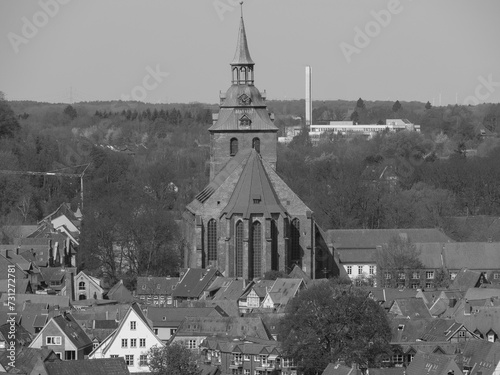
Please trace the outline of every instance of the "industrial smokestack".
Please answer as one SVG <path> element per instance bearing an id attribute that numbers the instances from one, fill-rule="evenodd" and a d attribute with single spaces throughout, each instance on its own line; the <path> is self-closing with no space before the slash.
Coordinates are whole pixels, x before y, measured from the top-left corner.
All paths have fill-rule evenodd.
<path id="1" fill-rule="evenodd" d="M 312 123 L 312 70 L 311 66 L 306 66 L 305 69 L 305 90 L 305 122 L 306 126 L 310 126 Z"/>

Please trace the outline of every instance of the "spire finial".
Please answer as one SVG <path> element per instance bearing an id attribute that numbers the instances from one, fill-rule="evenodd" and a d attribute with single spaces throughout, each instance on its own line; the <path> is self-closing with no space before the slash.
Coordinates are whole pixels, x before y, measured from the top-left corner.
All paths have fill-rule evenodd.
<path id="1" fill-rule="evenodd" d="M 241 18 L 243 18 L 243 1 L 240 1 L 240 6 Z"/>

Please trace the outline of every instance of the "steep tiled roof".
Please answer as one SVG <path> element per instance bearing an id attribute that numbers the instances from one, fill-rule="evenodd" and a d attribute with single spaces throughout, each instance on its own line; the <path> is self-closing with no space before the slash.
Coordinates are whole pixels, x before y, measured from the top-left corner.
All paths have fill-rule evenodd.
<path id="1" fill-rule="evenodd" d="M 398 298 L 411 298 L 416 297 L 418 291 L 415 289 L 410 289 L 404 288 L 406 289 L 387 288 L 369 287 L 365 287 L 366 290 L 371 293 L 373 299 L 379 302 L 385 308 L 390 308 L 394 300 Z"/>
<path id="2" fill-rule="evenodd" d="M 38 349 L 25 347 L 21 347 L 19 351 L 16 354 L 16 358 L 15 362 L 16 366 L 15 369 L 9 366 L 10 359 L 6 357 L 10 356 L 9 351 L 0 351 L 0 362 L 5 369 L 10 373 L 31 374 L 35 367 L 43 364 L 47 365 L 49 362 L 60 361 L 51 349 Z"/>
<path id="3" fill-rule="evenodd" d="M 457 371 L 454 373 L 458 374 L 459 369 L 454 360 L 454 356 L 450 355 L 442 355 L 421 353 L 417 353 L 408 367 L 406 373 L 408 375 L 421 375 L 424 373 L 431 373 L 434 375 L 447 375 L 448 371 L 450 370 Z"/>
<path id="4" fill-rule="evenodd" d="M 471 340 L 466 343 L 462 353 L 463 363 L 464 365 L 474 369 L 469 373 L 472 375 L 482 374 L 483 375 L 489 375 L 493 374 L 500 360 L 500 343 L 496 342 L 489 342 L 485 340 Z"/>
<path id="5" fill-rule="evenodd" d="M 130 302 L 134 300 L 134 298 L 132 294 L 124 285 L 122 280 L 120 280 L 108 291 L 107 296 L 108 299 L 117 301 L 122 302 Z"/>
<path id="6" fill-rule="evenodd" d="M 500 298 L 500 290 L 498 289 L 486 288 L 469 288 L 466 292 L 464 298 L 468 301 L 481 300 L 495 298 Z"/>
<path id="7" fill-rule="evenodd" d="M 79 348 L 83 348 L 93 344 L 88 336 L 76 321 L 71 315 L 72 314 L 67 313 L 67 314 L 57 316 L 52 319 L 72 342 L 75 347 Z"/>
<path id="8" fill-rule="evenodd" d="M 240 280 L 232 280 L 226 285 L 220 288 L 214 296 L 213 299 L 214 301 L 221 300 L 228 300 L 237 301 L 243 293 L 243 287 L 245 283 L 244 280 L 238 279 Z"/>
<path id="9" fill-rule="evenodd" d="M 241 174 L 237 184 L 226 207 L 221 212 L 230 218 L 233 214 L 242 214 L 244 218 L 248 218 L 253 214 L 257 213 L 262 214 L 267 218 L 271 218 L 271 214 L 279 214 L 283 216 L 287 216 L 286 210 L 282 206 L 262 163 L 262 157 L 253 149 L 251 149 L 245 166 Z M 256 198 L 259 202 L 255 203 Z"/>
<path id="10" fill-rule="evenodd" d="M 302 269 L 302 268 L 297 265 L 295 265 L 292 270 L 289 274 L 288 276 L 293 279 L 303 279 L 306 284 L 307 284 L 311 281 L 311 277 L 305 272 Z"/>
<path id="11" fill-rule="evenodd" d="M 31 343 L 32 339 L 32 335 L 23 327 L 15 323 L 15 337 L 16 347 L 21 346 L 27 346 Z M 11 333 L 10 328 L 11 330 L 11 323 L 6 323 L 0 326 L 0 340 L 8 342 L 12 340 L 9 337 L 9 333 Z"/>
<path id="12" fill-rule="evenodd" d="M 269 290 L 269 295 L 275 305 L 285 306 L 296 294 L 301 287 L 305 285 L 303 279 L 295 279 L 279 278 L 275 280 L 275 281 L 270 291 Z"/>
<path id="13" fill-rule="evenodd" d="M 349 249 L 368 249 L 388 243 L 394 237 L 402 236 L 414 243 L 447 242 L 452 240 L 440 231 L 436 229 L 334 229 L 327 231 L 329 242 L 333 244 L 336 249 Z"/>
<path id="14" fill-rule="evenodd" d="M 6 226 L 2 227 L 2 231 L 11 239 L 16 238 L 22 238 L 26 237 L 32 233 L 36 231 L 37 227 L 36 225 L 18 225 L 14 226 Z"/>
<path id="15" fill-rule="evenodd" d="M 68 308 L 70 305 L 69 297 L 63 296 L 52 295 L 34 294 L 20 294 L 16 296 L 16 304 L 19 305 L 27 301 L 31 301 L 31 303 L 43 303 L 48 304 L 51 306 L 58 306 L 61 308 Z M 0 298 L 0 303 L 5 303 L 7 300 L 7 294 L 3 294 Z"/>
<path id="16" fill-rule="evenodd" d="M 136 293 L 139 295 L 160 294 L 171 295 L 175 287 L 179 281 L 179 277 L 137 277 L 137 286 Z"/>
<path id="17" fill-rule="evenodd" d="M 490 269 L 492 264 L 500 264 L 500 242 L 492 243 L 467 242 L 461 243 L 455 243 L 445 244 L 444 249 L 444 253 L 445 263 L 448 269 L 460 269 L 464 267 L 475 270 Z"/>
<path id="18" fill-rule="evenodd" d="M 189 268 L 185 273 L 178 284 L 174 290 L 172 294 L 174 298 L 199 298 L 216 276 L 220 274 L 217 269 L 201 269 Z"/>
<path id="19" fill-rule="evenodd" d="M 81 361 L 62 361 L 47 363 L 45 366 L 49 375 L 126 375 L 130 373 L 126 364 L 123 358 L 101 358 L 99 359 L 88 359 Z"/>
<path id="20" fill-rule="evenodd" d="M 260 318 L 234 317 L 186 317 L 176 332 L 176 337 L 193 336 L 215 336 L 219 335 L 239 337 L 256 337 L 261 339 L 272 340 L 272 337 L 268 331 Z"/>
<path id="21" fill-rule="evenodd" d="M 390 318 L 391 334 L 392 332 L 391 341 L 393 343 L 412 343 L 416 341 L 421 338 L 426 331 L 427 327 L 433 318 L 411 320 L 406 318 L 396 317 L 394 318 Z"/>
<path id="22" fill-rule="evenodd" d="M 481 272 L 474 271 L 466 269 L 462 269 L 456 274 L 455 278 L 450 286 L 450 289 L 455 289 L 464 292 L 471 288 L 476 287 L 481 277 Z"/>
<path id="23" fill-rule="evenodd" d="M 228 315 L 220 309 L 217 309 L 213 307 L 203 307 L 191 308 L 189 307 L 185 308 L 153 307 L 147 306 L 147 316 L 153 323 L 154 327 L 160 327 L 164 326 L 167 327 L 180 325 L 186 317 L 196 317 L 219 316 L 227 317 Z"/>
<path id="24" fill-rule="evenodd" d="M 402 299 L 395 299 L 391 308 L 390 307 L 390 312 L 398 315 L 404 317 L 411 319 L 424 319 L 431 318 L 431 315 L 427 307 L 424 302 L 421 298 L 406 298 Z"/>
<path id="25" fill-rule="evenodd" d="M 454 320 L 450 319 L 435 319 L 428 325 L 426 331 L 422 336 L 422 340 L 427 341 L 447 341 L 461 328 L 462 324 L 458 323 Z"/>

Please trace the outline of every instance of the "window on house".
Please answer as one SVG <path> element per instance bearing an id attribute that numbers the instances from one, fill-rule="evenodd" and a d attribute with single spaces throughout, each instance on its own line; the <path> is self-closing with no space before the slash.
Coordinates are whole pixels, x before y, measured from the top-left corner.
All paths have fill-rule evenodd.
<path id="1" fill-rule="evenodd" d="M 243 374 L 246 375 L 250 375 L 250 369 L 244 369 L 243 372 L 244 370 Z"/>
<path id="2" fill-rule="evenodd" d="M 85 282 L 81 281 L 80 283 L 79 281 L 79 290 L 85 290 Z"/>
<path id="3" fill-rule="evenodd" d="M 453 280 L 456 278 L 457 273 L 455 272 L 451 272 L 450 275 L 450 279 Z"/>
<path id="4" fill-rule="evenodd" d="M 139 346 L 142 347 L 146 347 L 146 340 L 145 338 L 141 338 L 140 340 L 139 338 Z"/>
<path id="5" fill-rule="evenodd" d="M 136 321 L 131 321 L 130 324 L 130 329 L 132 330 L 136 330 Z"/>
<path id="6" fill-rule="evenodd" d="M 494 279 L 496 280 L 500 279 L 500 274 L 498 273 L 494 273 Z"/>
<path id="7" fill-rule="evenodd" d="M 401 354 L 394 354 L 392 357 L 392 362 L 395 363 L 403 363 L 403 355 Z"/>
<path id="8" fill-rule="evenodd" d="M 187 348 L 190 349 L 196 349 L 196 339 L 191 339 L 187 341 Z"/>
<path id="9" fill-rule="evenodd" d="M 375 266 L 369 266 L 369 273 L 370 275 L 374 275 L 375 273 Z"/>
<path id="10" fill-rule="evenodd" d="M 251 121 L 248 117 L 244 116 L 245 117 L 240 118 L 240 126 L 242 126 L 247 127 L 251 125 Z"/>
<path id="11" fill-rule="evenodd" d="M 233 156 L 237 154 L 238 152 L 238 139 L 236 138 L 232 138 L 230 141 L 230 156 Z"/>
<path id="12" fill-rule="evenodd" d="M 426 283 L 425 286 L 427 288 L 432 288 L 432 283 Z"/>
<path id="13" fill-rule="evenodd" d="M 133 348 L 137 347 L 137 339 L 133 338 L 134 339 L 130 339 L 130 347 Z"/>
<path id="14" fill-rule="evenodd" d="M 170 329 L 170 335 L 172 336 L 176 333 L 176 329 Z"/>
<path id="15" fill-rule="evenodd" d="M 364 274 L 363 273 L 363 266 L 358 266 L 358 275 Z"/>
<path id="16" fill-rule="evenodd" d="M 46 344 L 49 345 L 61 345 L 61 336 L 47 336 L 46 339 Z"/>
<path id="17" fill-rule="evenodd" d="M 113 354 L 109 356 L 111 357 L 109 358 L 118 358 L 119 356 L 120 355 Z"/>
<path id="18" fill-rule="evenodd" d="M 347 274 L 350 275 L 352 274 L 352 266 L 347 266 Z"/>
<path id="19" fill-rule="evenodd" d="M 250 355 L 246 354 L 245 354 L 243 359 L 245 360 L 243 361 L 249 361 L 250 359 Z"/>
<path id="20" fill-rule="evenodd" d="M 266 355 L 260 355 L 259 358 L 262 364 L 263 365 L 267 365 L 268 363 L 268 356 Z"/>
<path id="21" fill-rule="evenodd" d="M 405 274 L 404 272 L 400 272 L 398 275 L 398 277 L 400 280 L 404 280 L 405 278 Z"/>
<path id="22" fill-rule="evenodd" d="M 420 284 L 414 283 L 411 284 L 412 289 L 417 289 L 419 285 Z"/>
<path id="23" fill-rule="evenodd" d="M 466 331 L 464 330 L 462 330 L 458 332 L 458 337 L 463 338 L 467 337 L 466 336 Z"/>
<path id="24" fill-rule="evenodd" d="M 426 279 L 434 279 L 434 271 L 427 271 L 426 274 Z"/>
<path id="25" fill-rule="evenodd" d="M 217 259 L 217 222 L 213 219 L 211 219 L 208 223 L 207 227 L 208 237 L 208 261 L 216 261 Z"/>
<path id="26" fill-rule="evenodd" d="M 420 279 L 420 273 L 418 272 L 413 272 L 412 274 L 412 278 L 415 279 Z"/>
<path id="27" fill-rule="evenodd" d="M 147 355 L 140 355 L 139 362 L 139 366 L 146 366 L 148 365 L 147 360 Z"/>
<path id="28" fill-rule="evenodd" d="M 98 342 L 94 342 L 93 345 L 93 349 L 96 349 L 99 345 L 99 343 Z"/>
<path id="29" fill-rule="evenodd" d="M 123 348 L 127 348 L 128 346 L 128 339 L 122 339 L 121 342 L 121 347 Z"/>
<path id="30" fill-rule="evenodd" d="M 388 280 L 392 278 L 392 277 L 391 273 L 387 272 L 385 274 L 385 279 L 387 279 Z"/>
<path id="31" fill-rule="evenodd" d="M 65 351 L 65 360 L 76 360 L 76 351 L 72 350 L 68 350 L 70 351 Z"/>
<path id="32" fill-rule="evenodd" d="M 62 359 L 62 353 L 60 352 L 55 352 L 55 355 L 59 358 L 57 359 Z"/>
<path id="33" fill-rule="evenodd" d="M 134 355 L 125 355 L 125 361 L 127 366 L 133 366 L 134 364 Z"/>

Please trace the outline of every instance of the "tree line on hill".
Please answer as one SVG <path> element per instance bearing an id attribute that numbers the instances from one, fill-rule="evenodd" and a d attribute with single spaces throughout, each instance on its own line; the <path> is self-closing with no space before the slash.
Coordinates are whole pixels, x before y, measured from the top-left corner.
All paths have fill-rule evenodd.
<path id="1" fill-rule="evenodd" d="M 78 174 L 88 165 L 84 179 L 84 219 L 79 265 L 90 270 L 105 264 L 106 276 L 113 279 L 125 276 L 133 281 L 136 276 L 174 274 L 181 263 L 179 250 L 183 245 L 174 220 L 180 220 L 182 210 L 208 182 L 209 132 L 211 114 L 217 106 L 199 104 L 149 105 L 142 103 L 79 103 L 74 105 L 27 102 L 8 102 L 0 99 L 0 170 L 29 171 L 59 171 Z M 452 215 L 479 214 L 499 215 L 500 211 L 499 187 L 500 175 L 498 138 L 483 139 L 475 133 L 458 131 L 463 114 L 472 113 L 471 118 L 495 125 L 498 105 L 467 107 L 449 107 L 425 109 L 423 104 L 401 102 L 400 111 L 409 111 L 406 117 L 416 123 L 425 115 L 436 120 L 435 126 L 421 124 L 431 130 L 420 134 L 407 132 L 380 134 L 372 139 L 358 137 L 351 139 L 332 134 L 325 134 L 317 146 L 313 147 L 306 133 L 301 133 L 290 146 L 278 145 L 278 173 L 315 213 L 316 219 L 323 228 L 396 228 L 441 226 L 441 217 Z M 65 202 L 70 202 L 74 210 L 80 202 L 80 182 L 76 178 L 0 174 L 0 224 L 33 224 Z M 290 122 L 300 123 L 303 101 L 269 101 L 270 112 L 276 112 L 276 124 L 282 128 Z M 324 103 L 333 114 L 354 107 L 358 102 L 337 101 Z M 365 102 L 359 113 L 379 117 L 376 108 L 394 103 Z M 465 150 L 474 146 L 482 157 L 468 158 Z M 385 170 L 386 179 L 373 178 Z"/>

